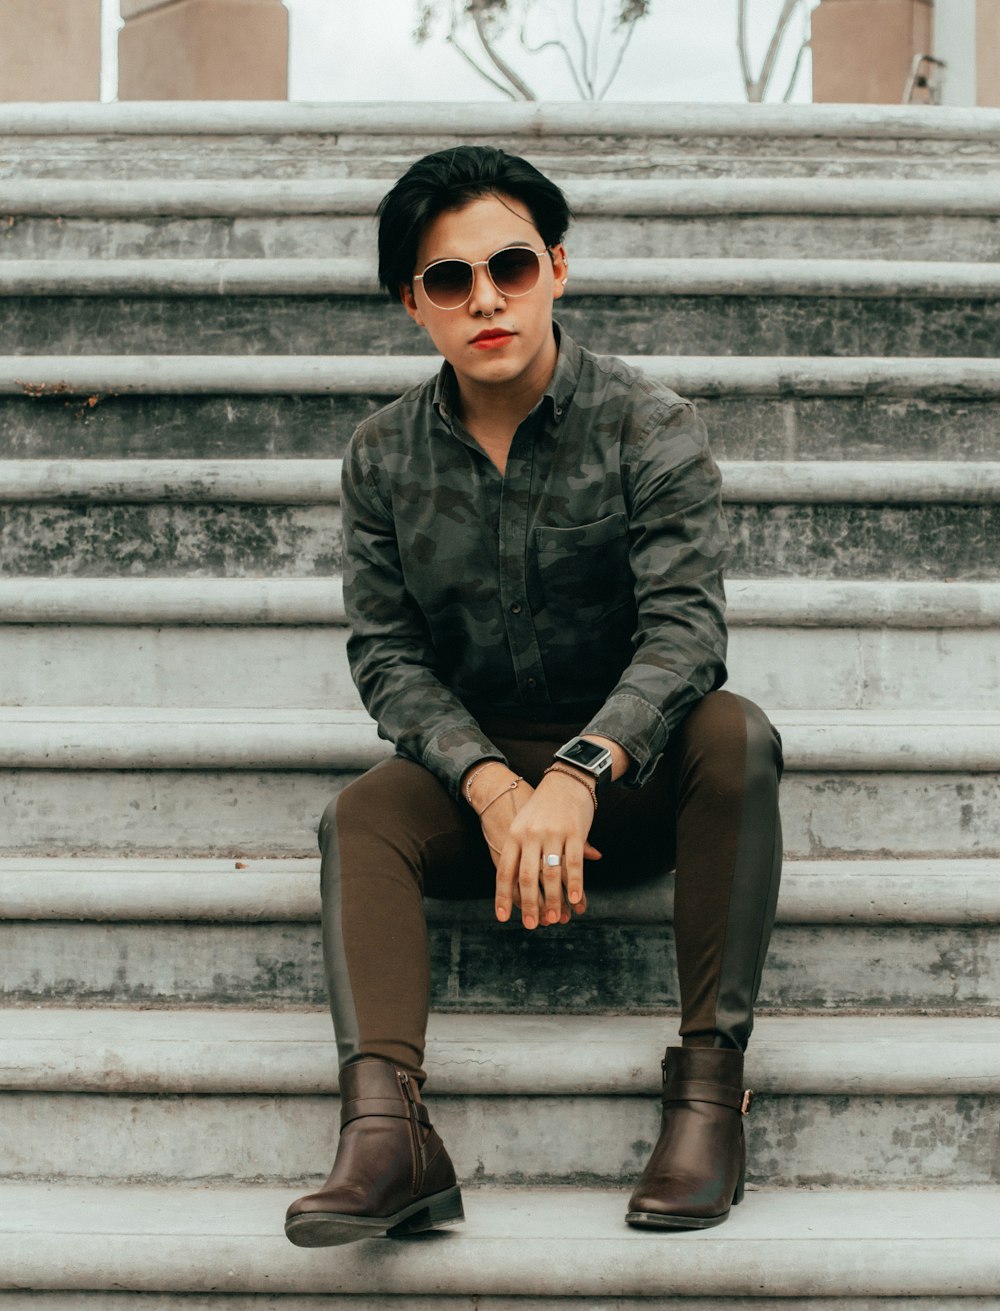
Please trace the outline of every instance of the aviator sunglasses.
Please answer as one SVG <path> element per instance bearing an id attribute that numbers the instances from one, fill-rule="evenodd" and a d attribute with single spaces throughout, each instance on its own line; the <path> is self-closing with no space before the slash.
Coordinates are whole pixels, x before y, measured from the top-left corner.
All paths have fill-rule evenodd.
<path id="1" fill-rule="evenodd" d="M 413 281 L 422 281 L 425 295 L 435 307 L 447 310 L 456 309 L 467 303 L 473 294 L 475 269 L 484 265 L 495 288 L 504 298 L 524 296 L 534 289 L 539 279 L 539 259 L 547 253 L 546 247 L 538 251 L 522 246 L 510 246 L 495 252 L 485 260 L 472 262 L 455 258 L 442 259 L 429 264 L 420 275 L 415 275 Z"/>

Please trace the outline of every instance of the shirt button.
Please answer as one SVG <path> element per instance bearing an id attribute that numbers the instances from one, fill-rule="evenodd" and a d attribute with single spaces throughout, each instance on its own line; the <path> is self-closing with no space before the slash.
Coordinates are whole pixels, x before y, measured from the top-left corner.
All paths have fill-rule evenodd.
<path id="1" fill-rule="evenodd" d="M 516 615 L 521 613 L 522 607 L 520 604 L 515 602 L 510 605 L 510 612 Z"/>
<path id="2" fill-rule="evenodd" d="M 537 681 L 534 677 L 529 677 L 526 681 L 526 685 L 529 689 L 533 689 L 537 685 Z"/>

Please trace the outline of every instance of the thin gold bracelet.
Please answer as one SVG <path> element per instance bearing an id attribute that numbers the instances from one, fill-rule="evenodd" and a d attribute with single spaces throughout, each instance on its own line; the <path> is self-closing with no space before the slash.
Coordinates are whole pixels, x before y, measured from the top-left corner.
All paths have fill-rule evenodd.
<path id="1" fill-rule="evenodd" d="M 481 810 L 477 812 L 480 819 L 491 806 L 509 792 L 513 792 L 522 780 L 521 775 L 517 777 L 488 802 Z"/>

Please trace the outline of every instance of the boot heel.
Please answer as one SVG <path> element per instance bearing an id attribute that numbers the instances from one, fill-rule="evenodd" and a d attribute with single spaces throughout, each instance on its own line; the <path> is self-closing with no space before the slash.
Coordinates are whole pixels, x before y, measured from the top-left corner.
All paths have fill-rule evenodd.
<path id="1" fill-rule="evenodd" d="M 738 1205 L 743 1201 L 745 1189 L 745 1171 L 741 1174 L 737 1183 L 732 1202 L 733 1205 Z"/>
<path id="2" fill-rule="evenodd" d="M 456 1186 L 425 1200 L 417 1211 L 386 1232 L 388 1237 L 400 1237 L 425 1231 L 435 1227 L 463 1222 L 465 1218 L 460 1188 Z"/>

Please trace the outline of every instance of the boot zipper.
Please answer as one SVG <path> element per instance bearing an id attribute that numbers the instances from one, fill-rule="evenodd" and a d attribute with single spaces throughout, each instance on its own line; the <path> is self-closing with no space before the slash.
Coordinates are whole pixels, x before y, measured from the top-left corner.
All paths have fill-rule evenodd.
<path id="1" fill-rule="evenodd" d="M 418 1195 L 423 1188 L 425 1151 L 419 1121 L 417 1117 L 415 1100 L 412 1093 L 408 1074 L 404 1071 L 397 1071 L 402 1090 L 408 1105 L 410 1130 L 413 1148 L 414 1166 L 414 1195 Z"/>

